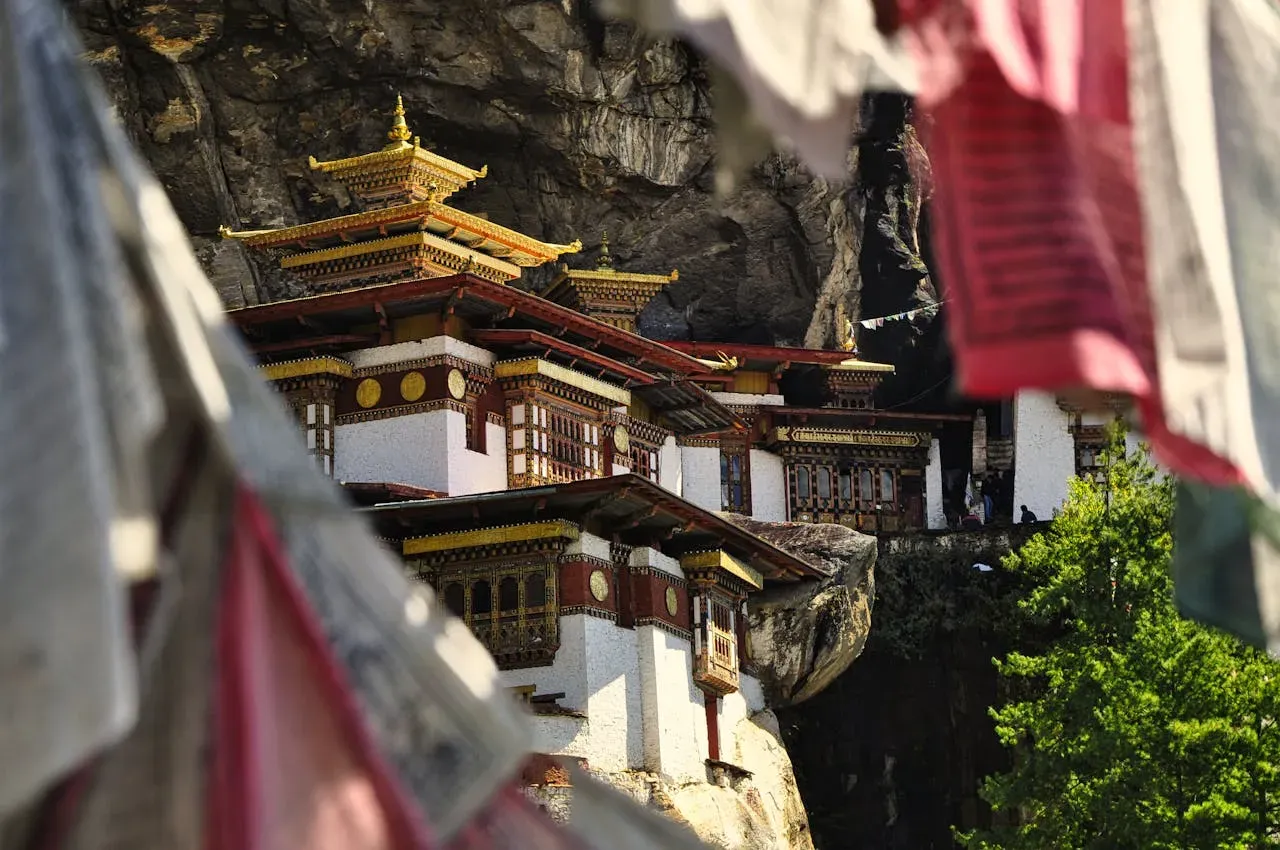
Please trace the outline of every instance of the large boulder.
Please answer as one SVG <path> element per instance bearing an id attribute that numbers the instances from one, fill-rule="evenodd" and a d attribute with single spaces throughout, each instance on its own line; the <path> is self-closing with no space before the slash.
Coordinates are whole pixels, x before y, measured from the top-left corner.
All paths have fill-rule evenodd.
<path id="1" fill-rule="evenodd" d="M 734 523 L 810 563 L 826 574 L 824 579 L 771 588 L 750 597 L 748 607 L 750 653 L 769 704 L 773 709 L 798 704 L 821 692 L 860 655 L 869 634 L 874 593 L 874 571 L 877 550 L 875 538 L 835 524 L 771 523 L 726 514 Z"/>

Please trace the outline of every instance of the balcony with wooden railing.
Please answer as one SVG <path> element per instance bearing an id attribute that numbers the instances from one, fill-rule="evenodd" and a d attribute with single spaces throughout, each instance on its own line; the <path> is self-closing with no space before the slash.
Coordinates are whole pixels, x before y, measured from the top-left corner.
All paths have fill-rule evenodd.
<path id="1" fill-rule="evenodd" d="M 703 691 L 720 696 L 737 691 L 739 687 L 739 673 L 737 633 L 733 612 L 727 601 L 718 599 L 713 595 L 699 597 L 698 603 L 703 613 L 694 670 L 694 681 Z"/>

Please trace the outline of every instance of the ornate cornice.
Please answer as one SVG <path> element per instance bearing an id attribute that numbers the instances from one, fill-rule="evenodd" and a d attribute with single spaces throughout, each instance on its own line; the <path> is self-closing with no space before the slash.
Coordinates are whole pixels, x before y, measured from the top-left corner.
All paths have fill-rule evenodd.
<path id="1" fill-rule="evenodd" d="M 258 368 L 265 379 L 272 381 L 285 379 L 325 375 L 331 375 L 342 378 L 353 377 L 353 367 L 351 363 L 336 357 L 325 356 L 293 360 L 263 365 Z"/>
<path id="2" fill-rule="evenodd" d="M 452 410 L 466 415 L 469 411 L 465 403 L 450 399 L 437 399 L 424 402 L 358 411 L 338 415 L 335 420 L 337 425 L 345 425 L 444 410 Z"/>
<path id="3" fill-rule="evenodd" d="M 527 377 L 541 377 L 579 390 L 583 392 L 614 403 L 619 406 L 625 406 L 631 404 L 631 395 L 630 391 L 560 365 L 537 358 L 525 358 L 517 360 L 500 361 L 494 365 L 494 376 L 499 380 Z"/>
<path id="4" fill-rule="evenodd" d="M 466 531 L 452 532 L 409 538 L 403 541 L 402 550 L 406 556 L 479 548 L 511 543 L 527 543 L 537 541 L 570 541 L 579 539 L 580 531 L 576 524 L 563 520 L 549 520 L 538 522 L 485 528 Z"/>
<path id="5" fill-rule="evenodd" d="M 932 435 L 923 433 L 874 430 L 855 430 L 786 426 L 780 426 L 771 430 L 768 436 L 768 442 L 784 442 L 809 444 L 848 445 L 901 448 L 916 448 L 930 445 Z"/>
<path id="6" fill-rule="evenodd" d="M 492 368 L 449 354 L 441 354 L 427 357 L 372 366 L 360 367 L 353 370 L 349 376 L 359 378 L 374 377 L 406 370 L 423 369 L 444 366 L 460 369 L 464 374 L 473 375 L 490 381 L 494 377 Z"/>

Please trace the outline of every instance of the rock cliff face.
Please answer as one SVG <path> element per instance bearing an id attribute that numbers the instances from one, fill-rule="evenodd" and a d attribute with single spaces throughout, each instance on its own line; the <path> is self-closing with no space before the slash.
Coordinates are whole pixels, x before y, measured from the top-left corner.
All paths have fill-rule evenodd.
<path id="1" fill-rule="evenodd" d="M 725 514 L 735 523 L 829 573 L 827 580 L 768 589 L 749 598 L 751 654 L 770 705 L 777 708 L 797 705 L 824 690 L 849 667 L 862 651 L 871 628 L 871 610 L 874 597 L 875 539 L 835 524 L 767 523 Z"/>
<path id="2" fill-rule="evenodd" d="M 977 794 L 982 777 L 1008 768 L 1009 752 L 1000 745 L 987 709 L 1000 698 L 1000 683 L 991 659 L 1029 640 L 1019 629 L 1015 603 L 1027 592 L 1014 574 L 974 570 L 974 563 L 994 565 L 1043 526 L 1017 525 L 974 532 L 908 534 L 878 540 L 875 609 L 863 656 L 816 697 L 800 705 L 778 709 L 778 718 L 808 812 L 815 845 L 820 850 L 941 850 L 954 847 L 950 829 L 990 826 L 992 813 Z"/>
<path id="3" fill-rule="evenodd" d="M 340 214 L 351 200 L 307 169 L 307 155 L 333 159 L 380 146 L 396 92 L 403 94 L 411 126 L 427 146 L 467 164 L 489 164 L 491 177 L 456 198 L 459 206 L 553 242 L 582 238 L 590 254 L 606 229 L 620 266 L 651 271 L 680 267 L 681 277 L 642 317 L 642 330 L 655 337 L 817 345 L 833 344 L 837 318 L 901 311 L 933 298 L 916 235 L 924 194 L 910 179 L 908 163 L 924 164 L 903 97 L 868 97 L 862 134 L 851 146 L 851 181 L 843 186 L 812 179 L 784 154 L 767 157 L 721 202 L 712 188 L 714 145 L 706 67 L 684 44 L 650 40 L 629 26 L 595 19 L 586 0 L 152 0 L 67 0 L 91 59 L 102 75 L 125 125 L 160 176 L 226 301 L 232 305 L 292 293 L 288 283 L 253 275 L 238 247 L 215 240 L 219 224 L 246 227 L 286 225 Z M 910 360 L 922 329 L 902 324 L 863 335 L 868 353 Z M 529 275 L 527 286 L 540 286 L 546 270 Z"/>

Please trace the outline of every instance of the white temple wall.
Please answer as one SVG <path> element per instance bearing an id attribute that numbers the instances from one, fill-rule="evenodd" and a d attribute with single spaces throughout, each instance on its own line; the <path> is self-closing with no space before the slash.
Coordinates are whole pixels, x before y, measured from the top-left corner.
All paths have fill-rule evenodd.
<path id="1" fill-rule="evenodd" d="M 674 436 L 668 436 L 660 449 L 659 462 L 659 485 L 671 492 L 681 496 L 683 488 L 682 461 L 682 452 Z"/>
<path id="2" fill-rule="evenodd" d="M 680 448 L 683 473 L 683 497 L 688 501 L 707 510 L 722 511 L 720 465 L 720 452 L 717 447 L 685 446 Z"/>
<path id="3" fill-rule="evenodd" d="M 334 478 L 339 481 L 360 482 L 391 482 L 448 492 L 450 470 L 449 453 L 452 442 L 450 431 L 460 429 L 465 451 L 465 420 L 462 414 L 452 410 L 437 410 L 428 412 L 353 423 L 335 425 Z"/>
<path id="4" fill-rule="evenodd" d="M 765 709 L 767 706 L 762 684 L 754 675 L 743 673 L 740 676 L 740 692 L 745 701 L 747 714 L 750 715 Z"/>
<path id="5" fill-rule="evenodd" d="M 702 694 L 692 682 L 692 648 L 687 640 L 655 626 L 640 626 L 634 632 L 640 664 L 644 769 L 662 774 L 677 782 L 706 781 L 705 761 L 708 752 L 705 709 Z"/>
<path id="6" fill-rule="evenodd" d="M 357 368 L 361 368 L 392 365 L 432 357 L 451 355 L 470 363 L 490 367 L 496 362 L 496 356 L 487 350 L 447 335 L 441 335 L 424 340 L 397 343 L 349 352 L 344 356 Z"/>
<path id="7" fill-rule="evenodd" d="M 945 510 L 940 440 L 935 437 L 930 444 L 928 465 L 925 473 L 926 529 L 944 529 L 947 525 Z"/>
<path id="8" fill-rule="evenodd" d="M 503 686 L 508 688 L 532 685 L 536 687 L 536 693 L 553 693 L 562 692 L 566 695 L 558 702 L 565 707 L 576 711 L 587 712 L 589 695 L 585 661 L 587 650 L 587 620 L 599 619 L 582 614 L 561 615 L 559 626 L 560 632 L 560 645 L 551 665 L 500 671 L 499 675 Z"/>
<path id="9" fill-rule="evenodd" d="M 1020 506 L 1025 504 L 1041 520 L 1049 520 L 1066 499 L 1069 481 L 1075 474 L 1075 454 L 1073 437 L 1069 430 L 1069 419 L 1052 395 L 1036 391 L 1023 391 L 1017 395 L 1014 408 L 1015 474 L 1013 507 L 1015 520 L 1020 516 Z"/>
<path id="10" fill-rule="evenodd" d="M 611 465 L 610 475 L 624 475 L 629 473 L 632 471 L 629 467 L 615 463 Z"/>
<path id="11" fill-rule="evenodd" d="M 787 519 L 785 473 L 783 460 L 780 456 L 764 450 L 750 449 L 749 466 L 751 482 L 751 506 L 753 518 L 762 521 L 783 522 Z"/>
<path id="12" fill-rule="evenodd" d="M 582 532 L 577 539 L 567 543 L 564 550 L 564 555 L 573 555 L 580 554 L 607 560 L 612 560 L 611 545 L 609 541 L 590 533 Z"/>
<path id="13" fill-rule="evenodd" d="M 617 771 L 640 767 L 643 763 L 642 678 L 634 631 L 618 627 L 614 622 L 597 617 L 586 617 L 586 677 L 589 694 L 586 710 L 593 748 L 590 758 L 592 766 L 606 771 Z"/>
<path id="14" fill-rule="evenodd" d="M 644 735 L 642 715 L 642 679 L 634 632 L 603 618 L 574 613 L 560 618 L 560 646 L 551 666 L 499 671 L 504 687 L 535 685 L 536 693 L 565 693 L 559 704 L 587 715 L 583 718 L 534 717 L 535 751 L 588 758 L 593 766 L 610 772 L 642 767 L 644 760 Z"/>
<path id="15" fill-rule="evenodd" d="M 742 767 L 741 745 L 735 733 L 740 723 L 765 707 L 762 687 L 756 678 L 747 674 L 740 674 L 739 691 L 720 698 L 718 710 L 718 727 L 720 738 L 720 759 Z"/>
<path id="16" fill-rule="evenodd" d="M 469 450 L 466 445 L 466 424 L 464 415 L 456 411 L 446 411 L 459 419 L 460 428 L 450 425 L 448 442 L 449 495 L 454 496 L 488 492 L 505 491 L 508 483 L 506 449 L 506 432 L 502 426 L 486 421 L 483 426 L 486 430 L 486 452 L 482 453 Z"/>
<path id="17" fill-rule="evenodd" d="M 677 559 L 667 555 L 651 547 L 638 547 L 631 551 L 629 565 L 639 567 L 647 567 L 681 579 L 685 578 L 683 571 Z"/>

